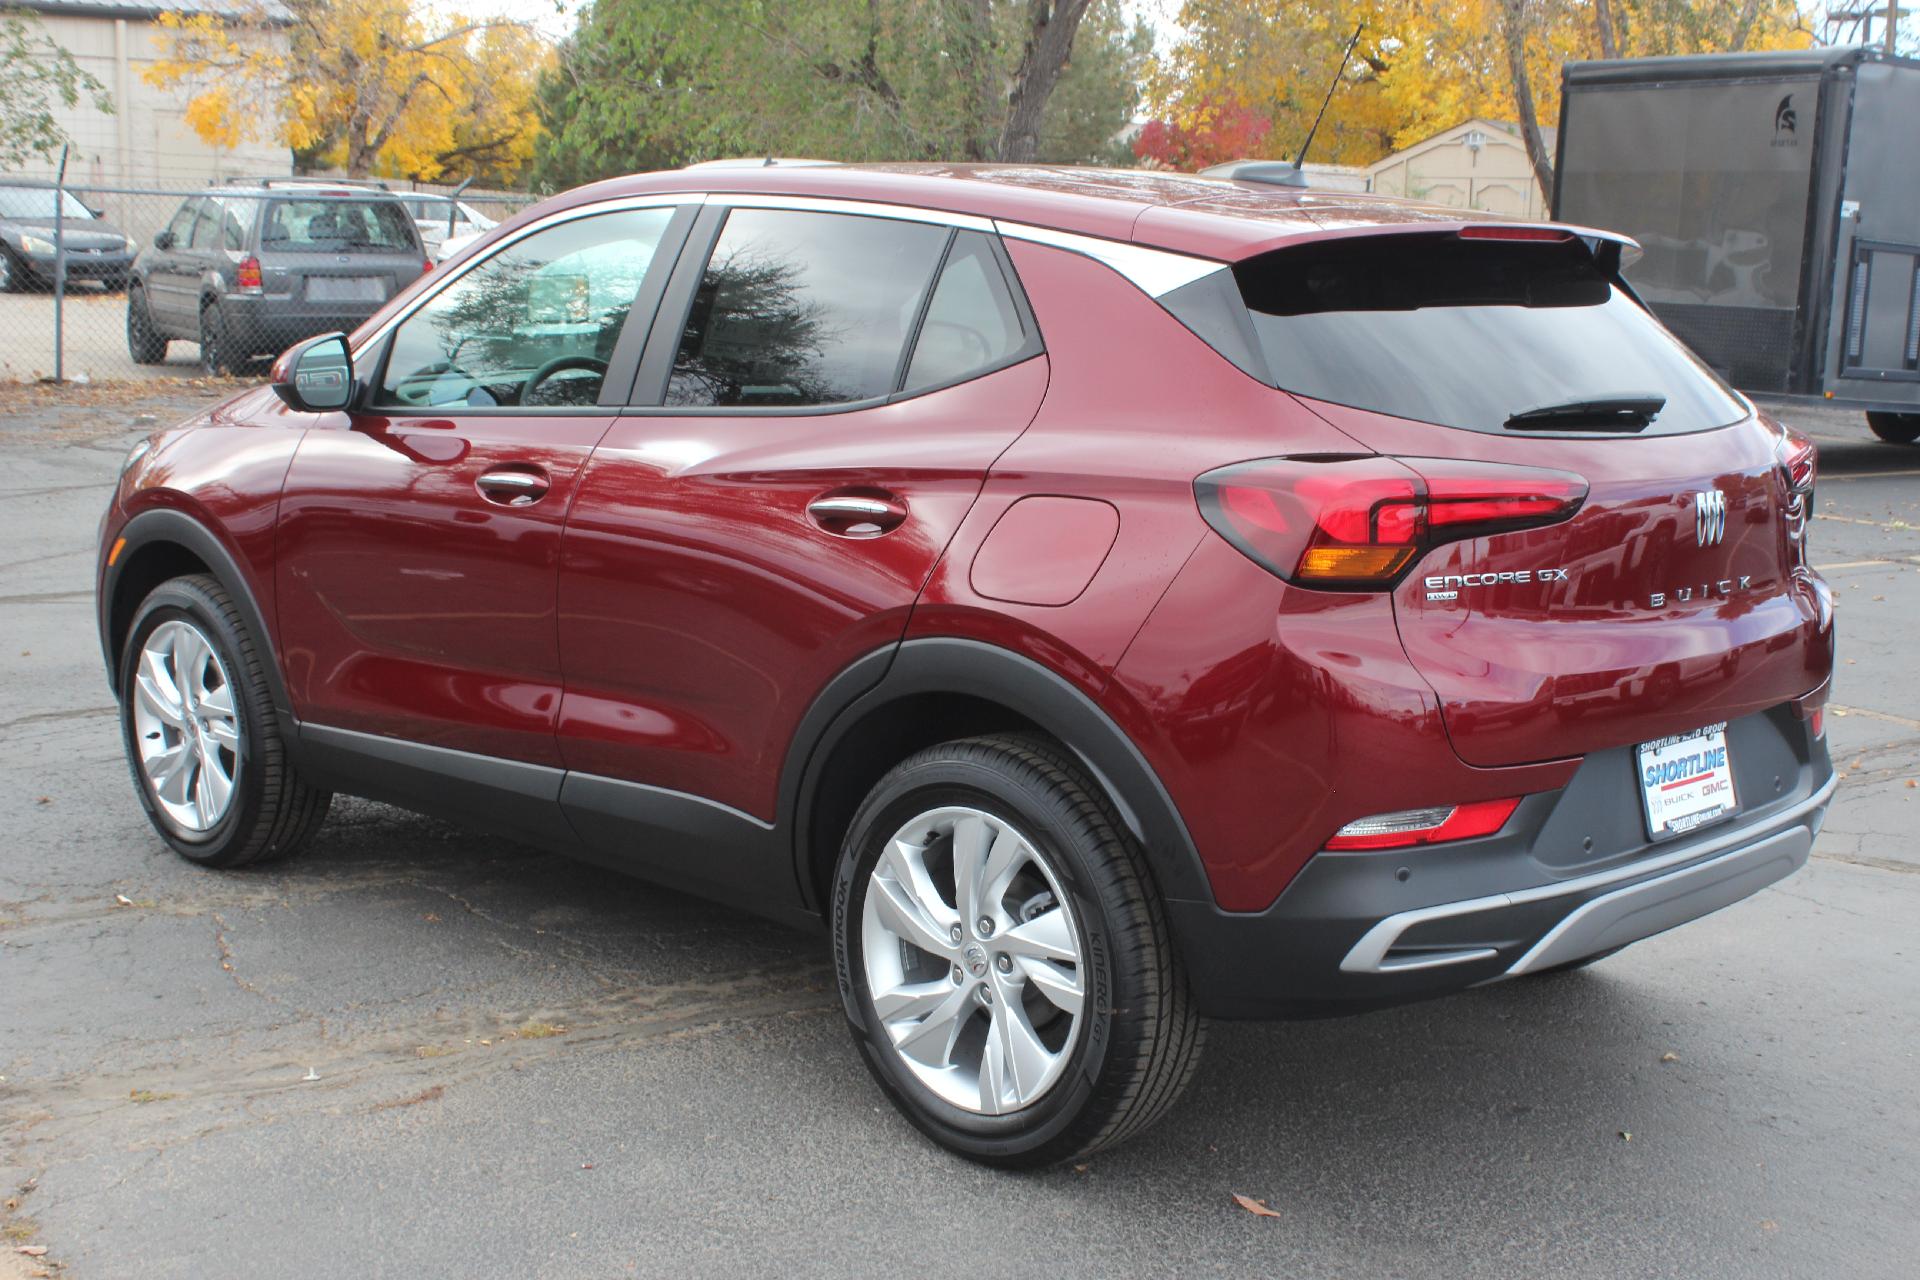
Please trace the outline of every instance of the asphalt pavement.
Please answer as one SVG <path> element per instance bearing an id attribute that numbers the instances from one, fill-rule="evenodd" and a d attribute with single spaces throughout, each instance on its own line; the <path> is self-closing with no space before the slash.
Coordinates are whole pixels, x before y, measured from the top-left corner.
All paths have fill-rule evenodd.
<path id="1" fill-rule="evenodd" d="M 886 1106 L 854 1055 L 833 995 L 823 938 L 789 931 L 608 873 L 370 803 L 343 800 L 306 858 L 268 871 L 203 872 L 165 852 L 141 816 L 127 773 L 91 620 L 95 526 L 118 462 L 148 413 L 175 418 L 198 402 L 190 388 L 150 403 L 95 397 L 67 407 L 0 388 L 0 488 L 8 513 L 0 575 L 0 813 L 0 1000 L 0 1277 L 53 1266 L 60 1277 L 1017 1275 L 1912 1277 L 1920 1251 L 1920 1054 L 1920 450 L 1872 443 L 1856 415 L 1787 411 L 1824 447 L 1813 550 L 1841 595 L 1842 662 L 1829 731 L 1844 782 L 1806 870 L 1724 913 L 1640 944 L 1584 973 L 1509 983 L 1410 1008 L 1315 1024 L 1217 1025 L 1194 1089 L 1159 1129 L 1082 1167 L 1022 1177 L 981 1170 L 929 1146 Z M 1247 1213 L 1234 1194 L 1263 1200 L 1278 1216 Z"/>

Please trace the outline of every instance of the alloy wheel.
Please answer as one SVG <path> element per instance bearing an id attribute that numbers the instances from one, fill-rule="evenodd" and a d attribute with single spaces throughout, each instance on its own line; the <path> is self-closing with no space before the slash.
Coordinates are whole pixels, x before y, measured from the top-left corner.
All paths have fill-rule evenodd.
<path id="1" fill-rule="evenodd" d="M 874 1013 L 905 1070 L 942 1101 L 975 1114 L 998 1116 L 1033 1105 L 1057 1083 L 1083 1033 L 1086 986 L 1079 930 L 1055 872 L 1034 844 L 1007 821 L 980 809 L 952 807 L 925 812 L 903 825 L 887 843 L 869 877 L 862 917 L 862 962 Z"/>
<path id="2" fill-rule="evenodd" d="M 132 710 L 141 773 L 158 806 L 178 825 L 196 833 L 213 829 L 233 805 L 242 734 L 232 684 L 221 659 L 204 633 L 188 622 L 170 619 L 154 629 L 143 643 L 133 681 Z"/>

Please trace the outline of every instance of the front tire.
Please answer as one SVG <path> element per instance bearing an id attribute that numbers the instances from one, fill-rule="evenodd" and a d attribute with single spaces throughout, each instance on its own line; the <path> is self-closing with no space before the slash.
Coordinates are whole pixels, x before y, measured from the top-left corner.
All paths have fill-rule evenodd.
<path id="1" fill-rule="evenodd" d="M 233 868 L 292 855 L 306 845 L 325 817 L 332 794 L 306 785 L 293 765 L 275 716 L 264 661 L 225 589 L 211 576 L 193 575 L 164 582 L 142 601 L 130 626 L 119 666 L 123 737 L 136 788 L 149 819 L 163 839 L 184 858 L 209 867 Z"/>
<path id="2" fill-rule="evenodd" d="M 169 341 L 157 332 L 153 324 L 144 288 L 134 286 L 127 290 L 127 339 L 130 357 L 138 365 L 157 365 L 164 362 L 168 351 Z"/>
<path id="3" fill-rule="evenodd" d="M 1166 916 L 1140 851 L 1105 796 L 1067 751 L 1045 739 L 1007 735 L 944 743 L 910 756 L 877 784 L 853 819 L 836 871 L 832 914 L 839 981 L 853 1036 L 874 1078 L 907 1119 L 936 1142 L 970 1159 L 1001 1167 L 1039 1167 L 1074 1159 L 1138 1134 L 1163 1115 L 1183 1091 L 1197 1063 L 1205 1033 L 1170 939 Z"/>
<path id="4" fill-rule="evenodd" d="M 1920 413 L 1901 413 L 1874 411 L 1866 414 L 1870 430 L 1882 441 L 1899 444 L 1911 444 L 1920 439 Z"/>

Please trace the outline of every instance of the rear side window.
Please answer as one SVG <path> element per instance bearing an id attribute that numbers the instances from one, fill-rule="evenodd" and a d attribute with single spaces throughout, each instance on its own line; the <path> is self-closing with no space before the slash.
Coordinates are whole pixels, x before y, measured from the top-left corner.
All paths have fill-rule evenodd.
<path id="1" fill-rule="evenodd" d="M 241 251 L 244 247 L 246 233 L 243 218 L 251 217 L 252 207 L 251 202 L 245 203 L 237 202 L 224 208 L 222 216 L 222 233 L 224 247 L 231 251 Z"/>
<path id="2" fill-rule="evenodd" d="M 418 243 L 413 223 L 397 201 L 358 201 L 335 199 L 275 200 L 268 205 L 263 225 L 262 249 L 269 252 L 337 253 L 418 251 Z"/>
<path id="3" fill-rule="evenodd" d="M 903 389 L 909 392 L 950 384 L 1010 359 L 1027 344 L 1021 316 L 1000 263 L 986 235 L 965 230 L 956 235 L 923 320 Z"/>
<path id="4" fill-rule="evenodd" d="M 839 404 L 886 396 L 895 389 L 902 356 L 950 233 L 947 228 L 889 218 L 781 210 L 736 209 L 730 213 L 709 260 L 681 338 L 664 401 L 671 406 L 783 407 Z"/>
<path id="5" fill-rule="evenodd" d="M 1595 263 L 1585 243 L 1467 240 L 1448 234 L 1359 237 L 1270 253 L 1235 266 L 1234 273 L 1271 378 L 1278 387 L 1317 399 L 1445 426 L 1504 433 L 1510 416 L 1579 402 L 1655 396 L 1666 399 L 1647 435 L 1725 426 L 1744 417 L 1745 409 L 1717 378 Z"/>

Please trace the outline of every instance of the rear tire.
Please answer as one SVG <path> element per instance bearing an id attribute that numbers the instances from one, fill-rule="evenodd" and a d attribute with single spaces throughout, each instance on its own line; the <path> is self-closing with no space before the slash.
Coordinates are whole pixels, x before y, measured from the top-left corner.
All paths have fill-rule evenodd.
<path id="1" fill-rule="evenodd" d="M 154 366 L 165 362 L 169 341 L 155 330 L 144 289 L 134 285 L 127 290 L 127 339 L 130 357 L 137 364 Z"/>
<path id="2" fill-rule="evenodd" d="M 1882 441 L 1898 444 L 1911 444 L 1920 439 L 1920 413 L 1899 413 L 1876 411 L 1866 413 L 1870 430 Z"/>
<path id="3" fill-rule="evenodd" d="M 947 1149 L 984 1164 L 1027 1169 L 1065 1162 L 1128 1139 L 1156 1122 L 1183 1092 L 1197 1064 L 1205 1032 L 1171 941 L 1166 915 L 1139 849 L 1103 792 L 1060 745 L 1036 737 L 1001 735 L 940 744 L 909 757 L 877 783 L 851 823 L 833 880 L 832 915 L 838 976 L 852 1034 L 876 1082 L 912 1124 Z M 962 864 L 982 868 L 976 877 L 957 872 Z M 875 1002 L 875 985 L 888 1010 L 884 1019 Z"/>
<path id="4" fill-rule="evenodd" d="M 202 371 L 210 377 L 232 377 L 238 366 L 234 352 L 230 349 L 231 335 L 217 303 L 209 302 L 202 306 L 199 325 L 200 361 Z"/>
<path id="5" fill-rule="evenodd" d="M 194 575 L 163 582 L 138 606 L 119 665 L 123 737 L 137 792 L 154 829 L 181 857 L 208 867 L 235 868 L 289 856 L 304 848 L 324 819 L 332 796 L 303 782 L 281 737 L 263 658 L 224 588 L 212 576 Z"/>

